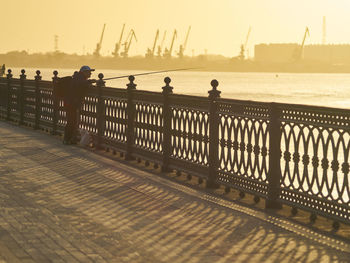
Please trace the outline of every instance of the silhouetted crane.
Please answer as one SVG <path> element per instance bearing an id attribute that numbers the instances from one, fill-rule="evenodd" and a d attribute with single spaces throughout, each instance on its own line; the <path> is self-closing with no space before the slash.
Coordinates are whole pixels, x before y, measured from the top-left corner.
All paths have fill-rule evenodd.
<path id="1" fill-rule="evenodd" d="M 125 25 L 124 23 L 122 29 L 121 34 L 119 40 L 119 42 L 115 44 L 115 48 L 113 53 L 112 53 L 114 57 L 119 57 L 119 52 L 121 45 L 121 43 L 125 27 Z"/>
<path id="2" fill-rule="evenodd" d="M 308 27 L 306 27 L 303 39 L 300 47 L 297 48 L 294 52 L 293 57 L 295 61 L 300 61 L 303 57 L 303 53 L 305 41 L 307 36 L 311 36 L 310 35 Z"/>
<path id="3" fill-rule="evenodd" d="M 240 53 L 238 57 L 240 60 L 244 60 L 246 57 L 245 52 L 246 54 L 247 48 L 247 46 L 251 30 L 251 28 L 250 26 L 247 34 L 245 43 L 240 46 Z"/>
<path id="4" fill-rule="evenodd" d="M 130 48 L 131 43 L 133 38 L 135 38 L 135 41 L 137 41 L 136 35 L 133 29 L 131 29 L 127 38 L 126 42 L 124 42 L 124 50 L 121 54 L 122 57 L 127 58 L 128 56 L 128 52 Z"/>
<path id="5" fill-rule="evenodd" d="M 172 40 L 171 45 L 169 49 L 166 48 L 164 52 L 164 55 L 162 55 L 166 58 L 171 58 L 172 51 L 175 39 L 177 37 L 177 33 L 176 28 L 174 31 Z"/>
<path id="6" fill-rule="evenodd" d="M 161 57 L 162 53 L 162 51 L 164 43 L 166 36 L 167 31 L 165 30 L 161 44 L 162 45 L 158 45 L 157 54 L 158 57 Z"/>
<path id="7" fill-rule="evenodd" d="M 159 37 L 159 28 L 156 33 L 155 39 L 154 41 L 153 48 L 151 49 L 149 48 L 147 49 L 146 58 L 153 58 L 154 56 L 155 49 L 157 41 Z"/>
<path id="8" fill-rule="evenodd" d="M 104 24 L 102 32 L 99 43 L 98 42 L 95 50 L 93 54 L 94 56 L 99 57 L 100 55 L 100 51 L 101 47 L 104 34 L 104 32 L 106 24 Z"/>
<path id="9" fill-rule="evenodd" d="M 191 26 L 189 26 L 189 28 L 187 32 L 185 40 L 182 46 L 181 44 L 179 47 L 179 50 L 178 54 L 179 58 L 183 58 L 185 49 L 186 49 L 186 47 L 189 35 L 191 28 Z"/>

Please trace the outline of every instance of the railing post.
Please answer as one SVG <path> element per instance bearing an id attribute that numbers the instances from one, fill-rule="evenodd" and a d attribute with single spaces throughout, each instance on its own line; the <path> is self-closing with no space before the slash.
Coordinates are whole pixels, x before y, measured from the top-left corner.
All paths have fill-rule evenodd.
<path id="1" fill-rule="evenodd" d="M 57 133 L 58 116 L 59 112 L 59 101 L 57 97 L 55 96 L 54 95 L 54 88 L 59 78 L 58 77 L 58 72 L 56 69 L 53 73 L 54 77 L 52 77 L 52 101 L 53 105 L 52 122 L 52 130 L 51 134 L 54 135 L 58 134 Z"/>
<path id="2" fill-rule="evenodd" d="M 171 147 L 171 120 L 172 116 L 171 111 L 169 97 L 173 92 L 173 87 L 170 86 L 171 79 L 167 76 L 164 80 L 164 81 L 166 85 L 163 88 L 162 86 L 163 92 L 162 91 L 163 97 L 163 112 L 162 110 L 163 118 L 163 141 L 162 145 L 163 155 L 163 161 L 161 169 L 162 172 L 170 172 L 169 165 L 172 148 Z"/>
<path id="3" fill-rule="evenodd" d="M 41 72 L 38 70 L 36 71 L 35 82 L 35 122 L 34 129 L 39 129 L 40 125 L 41 108 L 41 104 L 40 87 L 40 82 L 42 78 L 40 75 Z"/>
<path id="4" fill-rule="evenodd" d="M 135 77 L 133 76 L 129 76 L 129 81 L 130 81 L 127 85 L 127 129 L 126 127 L 127 133 L 127 139 L 126 156 L 125 160 L 132 160 L 134 159 L 132 155 L 133 148 L 134 144 L 134 131 L 135 111 L 135 105 L 133 101 L 133 94 L 135 89 L 136 91 L 136 86 L 138 86 L 134 83 Z"/>
<path id="5" fill-rule="evenodd" d="M 281 170 L 280 166 L 281 148 L 280 150 L 281 144 L 281 136 L 280 113 L 280 109 L 278 108 L 276 103 L 270 103 L 270 112 L 269 135 L 269 168 L 267 177 L 268 181 L 268 191 L 266 203 L 265 207 L 269 209 L 280 209 L 282 206 L 278 200 L 280 193 Z"/>
<path id="6" fill-rule="evenodd" d="M 26 79 L 25 70 L 23 69 L 21 70 L 20 81 L 20 88 L 19 97 L 17 100 L 17 101 L 19 104 L 19 108 L 20 114 L 19 123 L 21 126 L 24 122 L 24 112 L 25 106 L 24 108 L 25 100 L 25 96 L 24 83 Z"/>
<path id="7" fill-rule="evenodd" d="M 209 95 L 209 103 L 210 101 L 209 110 L 209 167 L 209 173 L 207 182 L 206 187 L 209 188 L 218 188 L 219 186 L 216 180 L 218 176 L 219 159 L 219 117 L 217 113 L 217 98 L 219 98 L 221 92 L 216 89 L 219 84 L 215 79 L 211 81 L 212 90 L 208 91 Z"/>
<path id="8" fill-rule="evenodd" d="M 11 83 L 12 81 L 12 77 L 13 75 L 11 74 L 12 70 L 10 69 L 8 69 L 7 80 L 7 114 L 6 118 L 7 120 L 11 120 L 11 116 L 12 98 L 12 87 Z"/>
<path id="9" fill-rule="evenodd" d="M 105 115 L 104 100 L 102 96 L 102 87 L 106 86 L 105 85 L 105 81 L 103 81 L 104 76 L 101 72 L 98 76 L 99 80 L 96 83 L 96 84 L 98 91 L 97 113 L 97 148 L 101 148 L 102 140 L 104 134 L 105 128 Z"/>

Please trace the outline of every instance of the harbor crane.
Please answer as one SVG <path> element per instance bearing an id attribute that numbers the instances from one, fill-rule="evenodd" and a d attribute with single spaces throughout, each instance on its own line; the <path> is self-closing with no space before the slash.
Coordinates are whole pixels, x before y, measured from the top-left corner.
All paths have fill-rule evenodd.
<path id="1" fill-rule="evenodd" d="M 119 41 L 119 42 L 116 43 L 115 46 L 114 52 L 111 54 L 115 57 L 119 57 L 119 52 L 122 42 L 122 38 L 124 33 L 125 25 L 124 23 L 122 29 L 120 36 Z"/>
<path id="2" fill-rule="evenodd" d="M 166 48 L 163 55 L 166 58 L 171 58 L 172 51 L 175 39 L 177 37 L 177 33 L 176 28 L 174 31 L 172 40 L 171 45 L 169 49 Z"/>
<path id="3" fill-rule="evenodd" d="M 183 58 L 185 49 L 186 49 L 186 47 L 189 35 L 191 28 L 191 26 L 189 26 L 189 29 L 188 29 L 184 43 L 181 46 L 180 44 L 178 55 L 180 59 Z"/>
<path id="4" fill-rule="evenodd" d="M 311 36 L 310 35 L 308 27 L 306 27 L 302 42 L 300 46 L 296 49 L 295 50 L 293 56 L 293 57 L 295 61 L 299 61 L 303 58 L 303 54 L 305 41 L 307 36 Z"/>
<path id="5" fill-rule="evenodd" d="M 164 33 L 163 38 L 160 45 L 158 45 L 157 54 L 158 57 L 161 57 L 162 53 L 162 51 L 164 43 L 166 36 L 167 31 L 165 29 Z"/>
<path id="6" fill-rule="evenodd" d="M 250 26 L 246 37 L 245 43 L 240 46 L 240 53 L 238 57 L 240 61 L 241 60 L 243 61 L 246 57 L 245 52 L 246 54 L 247 48 L 247 46 L 251 30 L 251 28 Z M 248 53 L 247 56 L 248 58 Z"/>
<path id="7" fill-rule="evenodd" d="M 155 49 L 157 41 L 159 37 L 159 28 L 156 33 L 156 34 L 154 42 L 152 49 L 149 48 L 147 49 L 146 58 L 153 58 L 154 56 Z"/>
<path id="8" fill-rule="evenodd" d="M 104 24 L 102 32 L 100 39 L 101 40 L 97 43 L 96 48 L 93 54 L 94 56 L 98 57 L 100 56 L 100 52 L 103 38 L 106 24 Z"/>
<path id="9" fill-rule="evenodd" d="M 120 53 L 123 58 L 127 58 L 131 43 L 134 37 L 136 42 L 137 42 L 136 34 L 135 33 L 133 29 L 131 29 L 126 40 L 126 43 L 125 41 L 123 45 L 124 47 L 124 51 Z"/>

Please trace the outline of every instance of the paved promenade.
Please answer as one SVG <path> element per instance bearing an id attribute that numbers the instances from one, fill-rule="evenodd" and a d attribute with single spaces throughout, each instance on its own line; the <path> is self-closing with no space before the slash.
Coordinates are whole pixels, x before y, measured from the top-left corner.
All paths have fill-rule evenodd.
<path id="1" fill-rule="evenodd" d="M 223 199 L 218 198 L 206 191 L 196 190 L 157 175 L 117 162 L 77 146 L 65 146 L 56 138 L 43 133 L 0 121 L 0 262 L 178 262 L 317 262 L 350 262 L 350 244 L 322 235 L 302 226 L 299 226 Z"/>

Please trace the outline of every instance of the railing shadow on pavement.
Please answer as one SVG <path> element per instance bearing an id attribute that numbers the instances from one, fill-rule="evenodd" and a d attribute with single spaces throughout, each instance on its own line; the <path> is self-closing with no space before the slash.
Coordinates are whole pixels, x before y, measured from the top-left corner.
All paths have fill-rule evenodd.
<path id="1" fill-rule="evenodd" d="M 267 262 L 304 262 L 308 261 L 319 262 L 331 262 L 342 261 L 346 257 L 342 252 L 331 250 L 329 246 L 320 243 L 318 239 L 312 240 L 301 236 L 296 239 L 294 234 L 268 223 L 233 210 L 206 201 L 185 191 L 178 195 L 179 190 L 173 188 L 164 182 L 163 178 L 156 180 L 130 168 L 114 169 L 113 165 L 100 162 L 87 153 L 82 155 L 77 147 L 76 152 L 54 152 L 50 145 L 42 145 L 39 150 L 21 146 L 13 150 L 50 172 L 39 174 L 26 173 L 23 179 L 30 181 L 29 188 L 41 193 L 46 192 L 50 198 L 47 202 L 59 202 L 65 209 L 58 207 L 52 211 L 55 215 L 77 211 L 92 218 L 109 229 L 110 235 L 99 241 L 111 247 L 114 245 L 114 234 L 127 235 L 135 249 L 139 248 L 150 253 L 157 258 L 162 258 L 168 262 L 188 262 L 196 258 L 200 262 L 208 262 L 220 259 L 220 262 Z M 71 222 L 78 225 L 81 232 L 88 236 L 92 229 L 78 222 Z M 328 243 L 334 242 L 330 237 Z M 332 244 L 336 249 L 337 243 Z"/>

